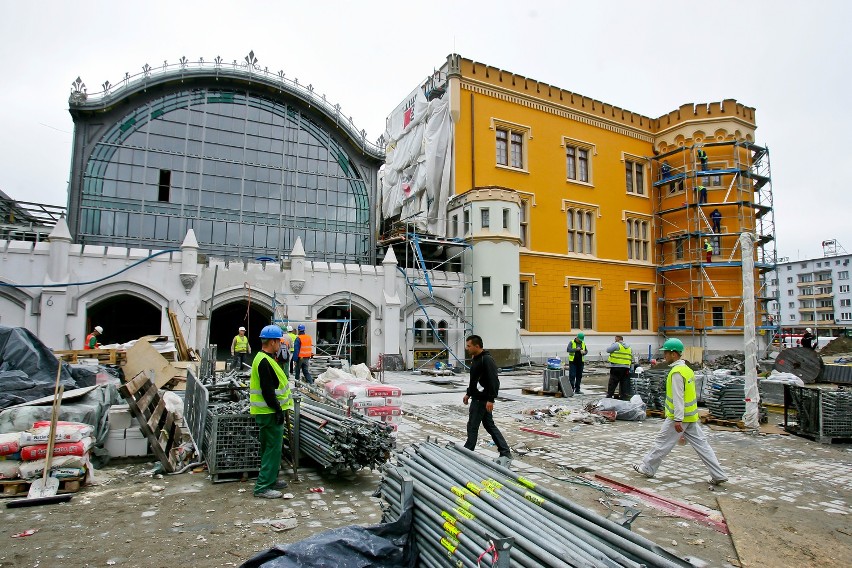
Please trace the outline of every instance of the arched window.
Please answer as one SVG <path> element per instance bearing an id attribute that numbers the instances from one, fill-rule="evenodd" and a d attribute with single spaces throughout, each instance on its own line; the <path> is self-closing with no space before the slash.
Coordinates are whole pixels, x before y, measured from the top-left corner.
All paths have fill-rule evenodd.
<path id="1" fill-rule="evenodd" d="M 446 320 L 441 320 L 438 325 L 438 333 L 440 341 L 446 344 L 448 340 L 448 325 Z"/>
<path id="2" fill-rule="evenodd" d="M 436 342 L 435 333 L 435 329 L 436 325 L 435 320 L 430 319 L 428 328 L 426 332 L 427 342 L 431 344 Z"/>
<path id="3" fill-rule="evenodd" d="M 426 325 L 424 320 L 420 319 L 415 321 L 414 332 L 414 343 L 423 343 L 425 339 L 425 331 Z"/>

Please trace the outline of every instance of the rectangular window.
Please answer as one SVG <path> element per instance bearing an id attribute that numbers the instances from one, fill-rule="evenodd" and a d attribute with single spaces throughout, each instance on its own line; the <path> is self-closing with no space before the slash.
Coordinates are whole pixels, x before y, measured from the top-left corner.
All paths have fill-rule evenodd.
<path id="1" fill-rule="evenodd" d="M 502 291 L 503 291 L 502 301 L 504 306 L 508 306 L 510 303 L 510 295 L 511 289 L 510 285 L 503 285 Z"/>
<path id="2" fill-rule="evenodd" d="M 481 227 L 484 229 L 490 227 L 490 209 L 486 208 L 482 208 L 480 212 L 481 212 Z"/>
<path id="3" fill-rule="evenodd" d="M 839 272 L 838 273 L 838 279 L 841 280 L 845 280 L 849 279 L 849 271 L 841 271 Z"/>
<path id="4" fill-rule="evenodd" d="M 778 284 L 778 280 L 776 279 L 772 279 L 770 283 L 770 285 L 775 286 L 779 285 Z"/>
<path id="5" fill-rule="evenodd" d="M 568 237 L 568 253 L 586 254 L 590 255 L 594 254 L 594 211 L 590 210 L 575 208 L 568 208 L 567 213 Z"/>
<path id="6" fill-rule="evenodd" d="M 795 321 L 796 319 L 796 314 L 791 314 L 789 317 L 789 319 Z"/>
<path id="7" fill-rule="evenodd" d="M 523 169 L 523 134 L 515 132 L 511 132 L 511 166 L 519 169 Z"/>
<path id="8" fill-rule="evenodd" d="M 788 277 L 787 279 L 787 283 L 788 283 L 792 284 L 793 282 L 793 277 Z"/>
<path id="9" fill-rule="evenodd" d="M 520 329 L 528 329 L 528 325 L 529 285 L 528 281 L 519 281 L 519 295 Z"/>
<path id="10" fill-rule="evenodd" d="M 841 299 L 840 302 L 840 306 L 843 307 L 847 307 L 852 306 L 852 300 L 848 299 Z"/>
<path id="11" fill-rule="evenodd" d="M 649 261 L 650 240 L 648 222 L 647 220 L 635 219 L 628 218 L 626 221 L 627 233 L 627 242 L 628 260 Z"/>
<path id="12" fill-rule="evenodd" d="M 630 290 L 631 314 L 631 330 L 649 330 L 649 300 L 650 292 L 647 290 Z"/>
<path id="13" fill-rule="evenodd" d="M 677 325 L 680 327 L 686 327 L 686 307 L 677 307 Z"/>
<path id="14" fill-rule="evenodd" d="M 802 283 L 807 282 L 813 282 L 813 275 L 811 274 L 803 274 L 798 276 L 798 282 Z"/>
<path id="15" fill-rule="evenodd" d="M 590 183 L 591 175 L 591 167 L 589 151 L 589 147 L 584 147 L 566 144 L 566 173 L 567 179 L 586 183 Z"/>
<path id="16" fill-rule="evenodd" d="M 482 276 L 482 297 L 490 297 L 491 291 L 491 281 L 490 277 Z"/>
<path id="17" fill-rule="evenodd" d="M 845 313 L 841 313 L 841 319 L 844 320 L 848 320 L 852 319 L 852 312 L 843 312 Z"/>
<path id="18" fill-rule="evenodd" d="M 645 195 L 644 178 L 644 164 L 627 160 L 625 162 L 626 188 L 627 193 L 630 193 L 638 195 Z"/>
<path id="19" fill-rule="evenodd" d="M 159 170 L 158 202 L 169 202 L 170 196 L 171 174 L 171 170 Z"/>
<path id="20" fill-rule="evenodd" d="M 788 290 L 788 296 L 793 296 L 794 294 L 794 290 Z"/>
<path id="21" fill-rule="evenodd" d="M 508 166 L 508 131 L 500 129 L 496 129 L 496 164 L 501 165 Z"/>
<path id="22" fill-rule="evenodd" d="M 788 308 L 794 309 L 795 307 L 795 302 L 788 302 Z"/>
<path id="23" fill-rule="evenodd" d="M 464 234 L 468 235 L 470 231 L 470 211 L 468 210 L 464 210 L 463 214 Z"/>
<path id="24" fill-rule="evenodd" d="M 458 237 L 458 215 L 454 215 L 452 218 L 451 225 L 452 237 Z"/>
<path id="25" fill-rule="evenodd" d="M 718 187 L 722 185 L 721 175 L 712 175 L 706 177 L 706 186 Z"/>
<path id="26" fill-rule="evenodd" d="M 723 306 L 712 306 L 712 325 L 715 327 L 720 327 L 725 325 L 724 322 Z"/>
<path id="27" fill-rule="evenodd" d="M 792 269 L 792 266 L 791 265 L 787 265 L 786 269 L 789 271 L 793 270 Z"/>
<path id="28" fill-rule="evenodd" d="M 848 285 L 841 285 L 839 291 L 842 293 L 848 293 L 850 290 L 850 286 Z"/>
<path id="29" fill-rule="evenodd" d="M 521 247 L 529 247 L 529 200 L 522 198 L 520 204 L 520 243 Z"/>
<path id="30" fill-rule="evenodd" d="M 675 243 L 675 255 L 676 259 L 684 259 L 684 240 L 676 240 Z"/>
<path id="31" fill-rule="evenodd" d="M 593 329 L 593 324 L 592 318 L 593 312 L 593 286 L 572 285 L 570 288 L 571 302 L 571 325 L 572 329 Z"/>
<path id="32" fill-rule="evenodd" d="M 509 229 L 510 210 L 505 208 L 502 211 L 503 230 L 504 229 Z"/>

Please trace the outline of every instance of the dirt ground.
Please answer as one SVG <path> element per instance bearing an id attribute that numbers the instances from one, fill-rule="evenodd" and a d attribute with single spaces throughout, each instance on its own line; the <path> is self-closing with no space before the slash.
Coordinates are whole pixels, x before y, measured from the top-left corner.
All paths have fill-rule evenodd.
<path id="1" fill-rule="evenodd" d="M 784 518 L 778 521 L 778 536 L 793 526 L 800 538 L 834 543 L 829 551 L 800 565 L 842 566 L 852 540 L 849 519 L 852 496 L 852 450 L 849 445 L 826 445 L 791 436 L 747 436 L 739 432 L 709 431 L 710 440 L 732 480 L 725 489 L 710 490 L 702 464 L 688 447 L 674 450 L 655 479 L 647 480 L 636 475 L 630 467 L 650 448 L 660 420 L 592 425 L 539 421 L 520 413 L 520 408 L 564 404 L 578 408 L 599 396 L 607 375 L 589 375 L 584 381 L 584 396 L 565 399 L 519 395 L 522 387 L 541 383 L 538 377 L 506 377 L 494 417 L 515 451 L 517 466 L 526 476 L 606 516 L 633 506 L 642 510 L 632 529 L 700 566 L 795 566 L 795 553 L 749 550 L 751 562 L 740 560 L 731 537 L 701 522 L 656 509 L 640 497 L 605 489 L 596 474 L 703 508 L 715 521 L 723 518 L 717 495 L 746 507 L 784 506 Z M 351 524 L 374 524 L 381 520 L 380 500 L 371 496 L 378 486 L 381 474 L 367 470 L 346 476 L 325 476 L 315 469 L 301 468 L 300 481 L 290 483 L 291 499 L 267 500 L 252 498 L 252 482 L 212 483 L 205 472 L 153 478 L 152 460 L 111 464 L 96 473 L 97 485 L 83 488 L 69 503 L 0 511 L 0 567 L 54 567 L 135 566 L 171 568 L 178 566 L 236 566 L 274 545 L 298 541 L 320 531 Z M 436 436 L 456 441 L 463 437 L 466 409 L 459 402 L 464 388 L 437 387 L 437 393 L 424 389 L 421 379 L 399 376 L 389 382 L 404 384 L 406 416 L 400 424 L 399 448 Z M 558 438 L 545 437 L 519 430 L 522 425 L 558 433 Z M 483 431 L 478 450 L 489 454 L 493 449 Z M 737 522 L 738 538 L 748 540 L 748 523 Z M 32 536 L 12 538 L 16 534 L 34 529 Z M 774 532 L 773 523 L 761 530 Z M 783 547 L 783 537 L 772 543 Z M 295 529 L 283 529 L 295 520 Z M 323 493 L 310 491 L 322 486 Z"/>

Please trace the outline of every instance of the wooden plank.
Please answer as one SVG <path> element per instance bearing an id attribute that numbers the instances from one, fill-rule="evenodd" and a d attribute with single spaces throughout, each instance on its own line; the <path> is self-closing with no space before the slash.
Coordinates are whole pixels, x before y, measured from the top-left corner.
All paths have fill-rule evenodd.
<path id="1" fill-rule="evenodd" d="M 173 311 L 169 310 L 167 311 L 176 347 L 178 351 L 179 359 L 183 361 L 189 360 L 188 349 L 178 321 L 177 316 Z"/>
<path id="2" fill-rule="evenodd" d="M 138 407 L 143 415 L 149 416 L 149 406 L 154 402 L 160 399 L 159 391 L 153 384 L 149 382 L 143 395 L 137 400 Z"/>
<path id="3" fill-rule="evenodd" d="M 164 412 L 166 412 L 166 407 L 164 399 L 160 398 L 153 412 L 147 422 L 148 427 L 150 428 L 152 432 L 157 431 Z"/>
<path id="4" fill-rule="evenodd" d="M 159 389 L 167 383 L 175 376 L 182 374 L 164 358 L 150 343 L 147 338 L 140 338 L 127 352 L 127 361 L 125 365 L 125 374 L 128 376 L 135 376 L 140 372 L 144 371 L 150 374 L 155 384 Z"/>
<path id="5" fill-rule="evenodd" d="M 126 395 L 135 398 L 136 393 L 145 385 L 150 381 L 143 371 L 138 372 L 132 379 L 119 387 L 120 392 L 122 389 L 128 394 Z"/>

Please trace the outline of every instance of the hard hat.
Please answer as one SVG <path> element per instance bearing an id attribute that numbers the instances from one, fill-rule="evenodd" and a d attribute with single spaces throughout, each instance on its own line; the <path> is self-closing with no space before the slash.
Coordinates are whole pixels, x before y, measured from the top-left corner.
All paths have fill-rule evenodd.
<path id="1" fill-rule="evenodd" d="M 242 326 L 241 325 L 238 329 L 238 331 L 246 331 L 246 328 Z"/>
<path id="2" fill-rule="evenodd" d="M 301 324 L 299 324 L 297 328 L 299 332 L 303 332 L 306 330 L 305 325 Z"/>
<path id="3" fill-rule="evenodd" d="M 262 339 L 278 339 L 282 338 L 283 334 L 282 330 L 278 326 L 274 325 L 266 325 L 261 331 L 259 337 Z"/>
<path id="4" fill-rule="evenodd" d="M 100 334 L 104 333 L 103 332 L 103 328 L 100 326 L 95 326 L 94 330 Z"/>
<path id="5" fill-rule="evenodd" d="M 291 332 L 295 329 L 290 325 L 287 325 L 286 327 L 286 331 Z"/>
<path id="6" fill-rule="evenodd" d="M 806 327 L 806 331 L 809 333 L 812 333 L 812 329 L 808 327 L 807 329 Z"/>
<path id="7" fill-rule="evenodd" d="M 582 339 L 580 340 L 584 339 L 585 336 L 583 332 L 581 332 L 577 334 L 577 338 Z"/>
<path id="8" fill-rule="evenodd" d="M 664 343 L 660 350 L 663 351 L 675 351 L 681 354 L 684 350 L 684 346 L 682 341 L 678 339 L 674 338 L 668 338 Z"/>

